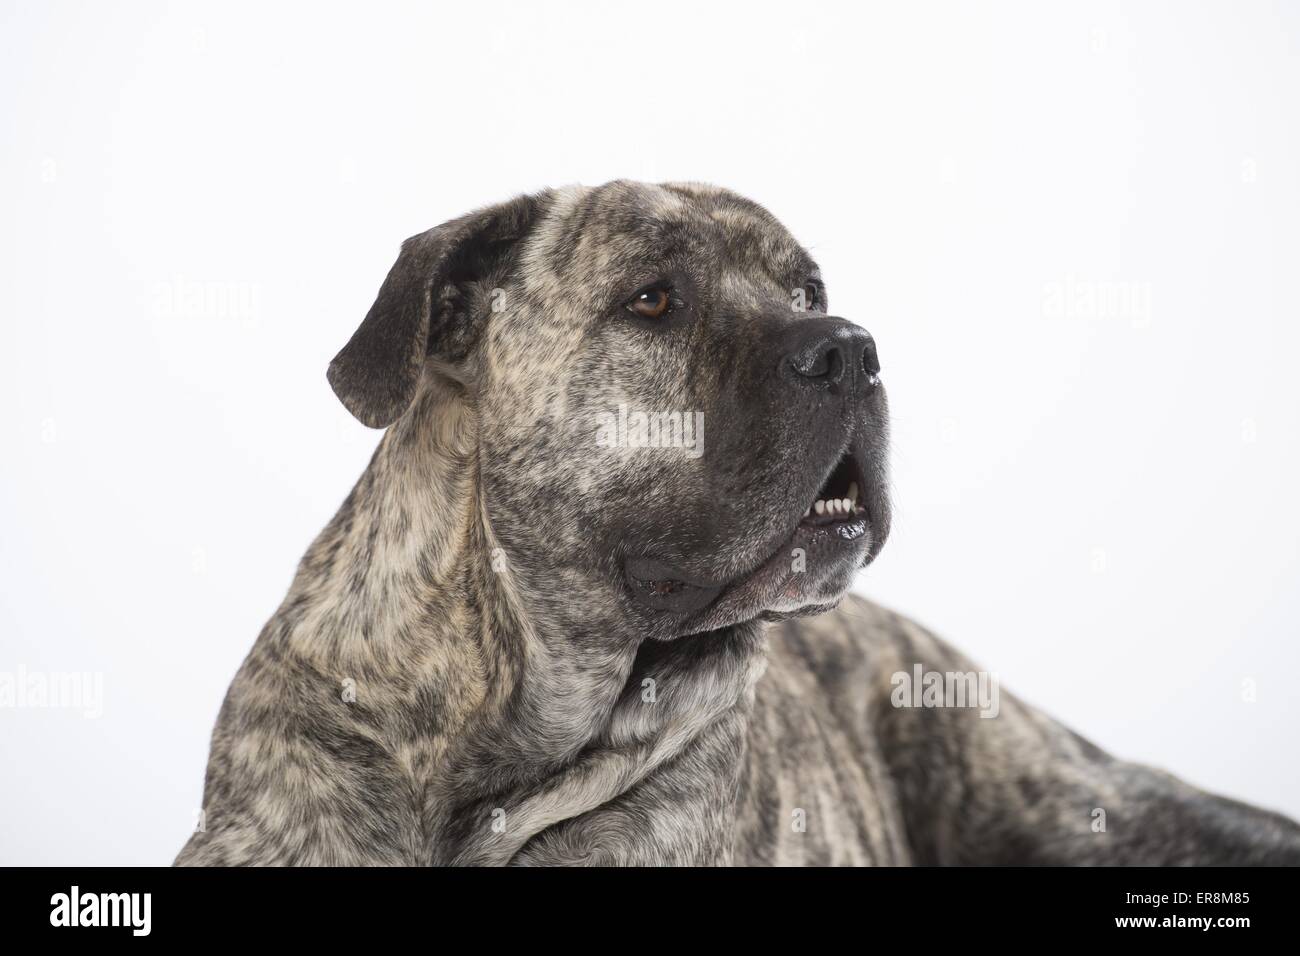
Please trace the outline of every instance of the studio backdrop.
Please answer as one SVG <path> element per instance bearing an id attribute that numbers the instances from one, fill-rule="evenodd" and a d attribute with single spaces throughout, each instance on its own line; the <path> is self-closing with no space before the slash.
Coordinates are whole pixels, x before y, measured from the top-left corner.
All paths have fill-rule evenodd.
<path id="1" fill-rule="evenodd" d="M 933 628 L 1013 691 L 1119 756 L 1168 768 L 1196 785 L 1299 816 L 1300 502 L 1300 326 L 1295 275 L 1300 258 L 1300 7 L 1281 3 L 802 3 L 130 4 L 5 2 L 0 8 L 0 292 L 5 344 L 0 350 L 0 669 L 10 690 L 0 709 L 0 863 L 169 863 L 196 823 L 210 731 L 231 676 L 288 587 L 298 559 L 361 473 L 380 436 L 352 419 L 326 385 L 325 367 L 366 313 L 402 239 L 477 206 L 541 187 L 619 179 L 712 181 L 765 204 L 819 260 L 834 309 L 874 335 L 892 410 L 893 536 L 855 588 Z"/>

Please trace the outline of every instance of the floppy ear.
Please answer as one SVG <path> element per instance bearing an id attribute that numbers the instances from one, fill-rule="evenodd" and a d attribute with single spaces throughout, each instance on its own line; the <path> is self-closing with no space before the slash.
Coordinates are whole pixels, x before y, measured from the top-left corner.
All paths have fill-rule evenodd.
<path id="1" fill-rule="evenodd" d="M 327 378 L 338 397 L 351 413 L 368 427 L 383 428 L 400 417 L 413 400 L 427 355 L 434 354 L 453 362 L 465 357 L 479 330 L 464 310 L 463 285 L 488 275 L 513 253 L 514 244 L 532 228 L 547 194 L 536 197 L 525 196 L 468 214 L 406 240 L 365 319 L 328 367 Z"/>

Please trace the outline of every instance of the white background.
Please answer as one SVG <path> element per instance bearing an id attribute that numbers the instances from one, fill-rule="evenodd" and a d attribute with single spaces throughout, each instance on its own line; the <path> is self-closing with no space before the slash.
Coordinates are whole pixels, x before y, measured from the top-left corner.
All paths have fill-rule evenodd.
<path id="1" fill-rule="evenodd" d="M 620 178 L 713 180 L 765 203 L 814 251 L 828 280 L 833 308 L 876 334 L 894 411 L 895 535 L 860 589 L 932 626 L 1027 698 L 1119 755 L 1168 767 L 1197 784 L 1298 815 L 1300 384 L 1295 272 L 1300 260 L 1300 9 L 1251 2 L 1142 4 L 617 4 L 209 5 L 3 3 L 0 13 L 0 298 L 5 329 L 0 359 L 0 670 L 102 672 L 103 717 L 56 709 L 0 709 L 0 863 L 168 863 L 187 837 L 199 802 L 210 729 L 230 677 L 286 589 L 298 558 L 361 473 L 378 435 L 351 421 L 326 386 L 324 367 L 367 310 L 402 238 L 477 206 L 537 187 Z"/>

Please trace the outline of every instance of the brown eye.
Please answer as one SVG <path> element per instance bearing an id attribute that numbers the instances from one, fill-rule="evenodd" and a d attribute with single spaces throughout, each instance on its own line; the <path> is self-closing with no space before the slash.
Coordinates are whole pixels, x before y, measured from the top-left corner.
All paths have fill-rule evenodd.
<path id="1" fill-rule="evenodd" d="M 625 306 L 636 315 L 649 319 L 659 319 L 668 312 L 671 305 L 671 297 L 667 288 L 654 288 L 644 290 L 633 297 Z"/>

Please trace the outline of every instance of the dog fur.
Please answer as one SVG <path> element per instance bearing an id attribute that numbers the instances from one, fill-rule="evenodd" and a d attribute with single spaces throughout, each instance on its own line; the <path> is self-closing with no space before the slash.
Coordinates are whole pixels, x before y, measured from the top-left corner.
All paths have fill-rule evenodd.
<path id="1" fill-rule="evenodd" d="M 183 865 L 1231 863 L 1300 863 L 1300 827 L 1281 816 L 1206 794 L 1158 771 L 1119 761 L 1005 693 L 993 719 L 967 707 L 895 707 L 892 675 L 914 670 L 974 672 L 977 668 L 916 624 L 845 592 L 855 573 L 878 553 L 888 532 L 885 392 L 872 373 L 874 342 L 828 312 L 815 262 L 773 217 L 754 203 L 712 186 L 618 182 L 543 192 L 478 211 L 408 240 L 364 323 L 330 368 L 330 384 L 362 423 L 387 429 L 365 474 L 307 553 L 284 602 L 265 627 L 231 686 L 212 737 L 201 828 L 176 859 Z M 707 435 L 698 461 L 666 449 L 596 447 L 592 423 L 617 406 L 702 412 Z M 853 459 L 863 480 L 864 516 L 851 542 L 799 523 L 837 460 Z M 666 280 L 682 301 L 662 323 L 642 321 L 622 307 L 640 287 Z M 838 348 L 855 360 L 843 383 L 823 387 L 813 360 Z M 809 292 L 806 308 L 791 308 L 792 290 Z"/>

